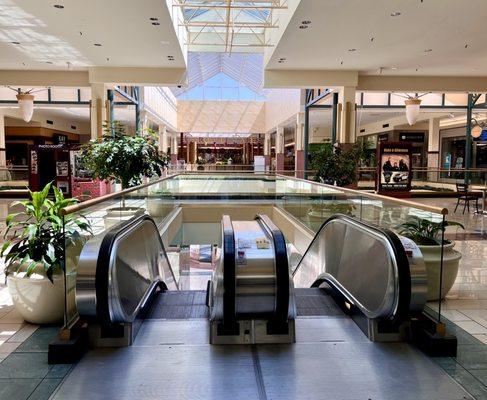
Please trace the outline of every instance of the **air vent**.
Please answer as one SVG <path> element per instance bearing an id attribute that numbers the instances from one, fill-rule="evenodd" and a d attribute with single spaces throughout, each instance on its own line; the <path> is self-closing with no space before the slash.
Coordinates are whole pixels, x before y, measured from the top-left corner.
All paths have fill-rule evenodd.
<path id="1" fill-rule="evenodd" d="M 46 120 L 46 123 L 50 125 L 53 125 L 55 123 L 51 120 Z"/>
<path id="2" fill-rule="evenodd" d="M 367 129 L 362 129 L 361 128 L 360 133 L 364 133 L 366 130 Z"/>
<path id="3" fill-rule="evenodd" d="M 76 130 L 77 129 L 76 126 L 72 125 L 71 124 L 71 129 Z"/>
<path id="4" fill-rule="evenodd" d="M 383 124 L 382 126 L 383 128 L 387 128 L 391 125 L 389 124 Z"/>

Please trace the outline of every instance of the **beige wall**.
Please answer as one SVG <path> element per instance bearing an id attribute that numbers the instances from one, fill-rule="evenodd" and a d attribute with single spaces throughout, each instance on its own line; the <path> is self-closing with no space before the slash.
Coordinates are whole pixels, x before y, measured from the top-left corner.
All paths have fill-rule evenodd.
<path id="1" fill-rule="evenodd" d="M 301 90 L 297 89 L 270 89 L 266 91 L 267 100 L 265 104 L 265 131 L 268 132 L 276 128 L 280 124 L 293 117 L 300 112 L 301 102 Z"/>
<path id="2" fill-rule="evenodd" d="M 176 130 L 177 128 L 178 119 L 177 100 L 170 89 L 166 87 L 143 87 L 143 98 L 144 108 L 148 111 L 155 123 L 165 125 L 172 130 Z"/>

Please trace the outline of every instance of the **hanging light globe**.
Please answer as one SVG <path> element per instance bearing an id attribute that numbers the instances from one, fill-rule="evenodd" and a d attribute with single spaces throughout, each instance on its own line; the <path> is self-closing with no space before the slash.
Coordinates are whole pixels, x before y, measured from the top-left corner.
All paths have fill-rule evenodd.
<path id="1" fill-rule="evenodd" d="M 34 105 L 34 95 L 26 93 L 19 93 L 16 97 L 18 101 L 19 109 L 21 113 L 22 119 L 26 122 L 30 122 L 33 115 Z"/>
<path id="2" fill-rule="evenodd" d="M 479 126 L 478 124 L 474 126 L 471 131 L 471 136 L 474 138 L 479 138 L 481 136 L 483 129 L 480 125 Z"/>
<path id="3" fill-rule="evenodd" d="M 410 125 L 414 125 L 416 122 L 419 116 L 420 110 L 421 100 L 417 98 L 412 98 L 405 100 L 406 112 L 406 117 L 409 124 Z"/>

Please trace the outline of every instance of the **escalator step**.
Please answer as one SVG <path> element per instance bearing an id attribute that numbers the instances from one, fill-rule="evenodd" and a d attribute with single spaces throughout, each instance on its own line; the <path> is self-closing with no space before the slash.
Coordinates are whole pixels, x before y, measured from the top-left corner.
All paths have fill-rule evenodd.
<path id="1" fill-rule="evenodd" d="M 325 290 L 317 288 L 311 288 L 307 289 L 295 289 L 296 298 L 297 312 L 298 316 L 341 316 L 345 314 L 343 312 L 335 302 L 332 297 L 327 294 Z"/>
<path id="2" fill-rule="evenodd" d="M 146 318 L 149 319 L 180 319 L 203 318 L 208 318 L 208 309 L 205 303 L 206 295 L 206 291 L 166 291 L 168 292 L 161 293 L 155 300 Z"/>

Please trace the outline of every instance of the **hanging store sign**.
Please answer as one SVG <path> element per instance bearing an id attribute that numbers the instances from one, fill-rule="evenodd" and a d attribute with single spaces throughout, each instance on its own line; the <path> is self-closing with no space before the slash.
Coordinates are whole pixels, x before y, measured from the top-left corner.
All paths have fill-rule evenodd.
<path id="1" fill-rule="evenodd" d="M 388 141 L 389 139 L 389 134 L 387 133 L 383 134 L 379 134 L 378 137 L 378 142 Z"/>
<path id="2" fill-rule="evenodd" d="M 411 189 L 411 184 L 412 174 L 411 170 L 412 166 L 412 144 L 403 142 L 380 142 L 377 157 L 378 161 L 376 177 L 376 189 L 379 194 L 389 194 L 402 197 L 408 197 Z"/>
<path id="3" fill-rule="evenodd" d="M 413 133 L 405 132 L 401 132 L 399 135 L 399 140 L 402 142 L 406 142 L 423 143 L 424 141 L 424 132 L 411 132 Z"/>

